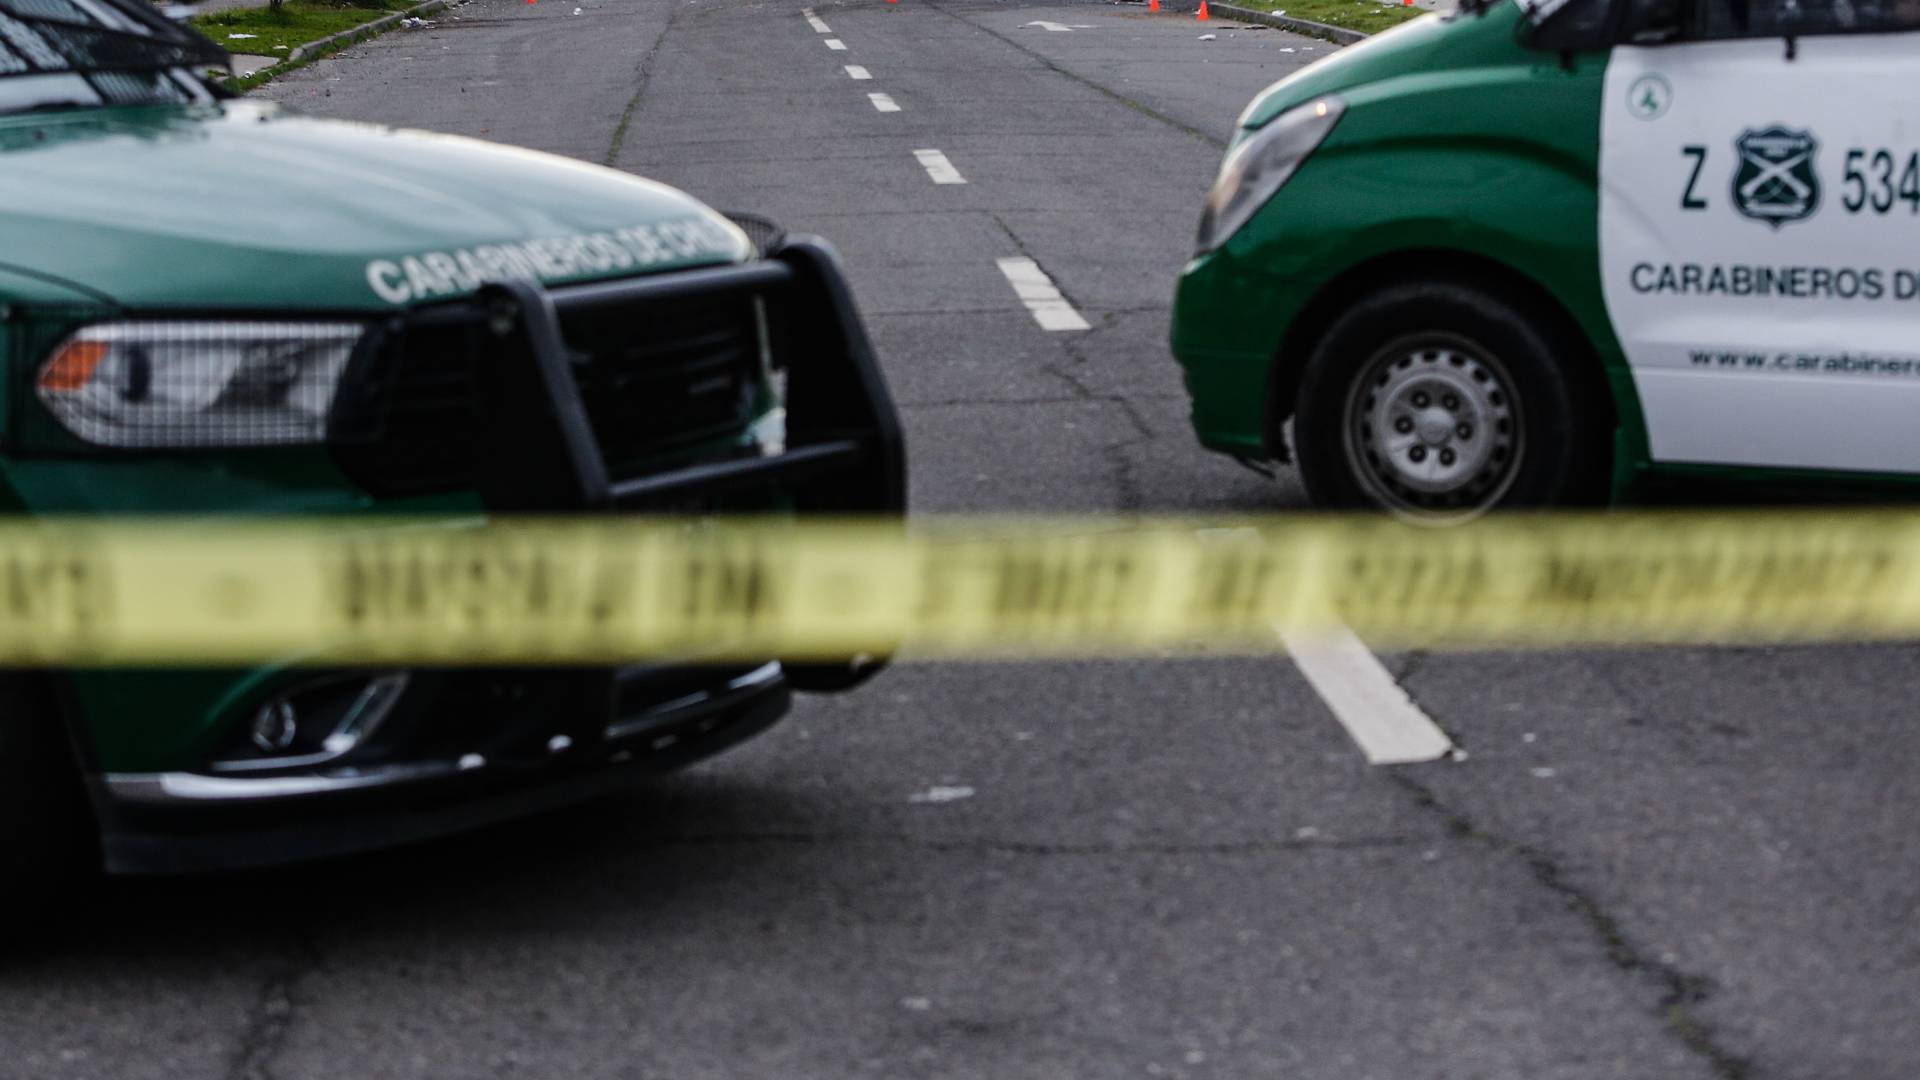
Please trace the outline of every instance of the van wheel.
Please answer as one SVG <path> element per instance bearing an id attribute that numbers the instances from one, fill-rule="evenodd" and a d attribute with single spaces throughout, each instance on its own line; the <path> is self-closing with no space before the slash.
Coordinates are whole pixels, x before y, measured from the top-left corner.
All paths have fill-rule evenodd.
<path id="1" fill-rule="evenodd" d="M 1314 503 L 1332 508 L 1380 508 L 1402 517 L 1436 523 L 1463 520 L 1496 508 L 1522 508 L 1594 503 L 1604 496 L 1607 468 L 1605 404 L 1580 399 L 1577 378 L 1564 364 L 1573 353 L 1524 308 L 1466 286 L 1411 282 L 1377 292 L 1347 310 L 1322 337 L 1307 362 L 1296 402 L 1295 439 L 1303 480 Z"/>
<path id="2" fill-rule="evenodd" d="M 99 870 L 97 833 L 75 756 L 55 714 L 27 676 L 0 673 L 0 919 L 0 938 L 23 928 L 18 920 L 42 916 Z"/>

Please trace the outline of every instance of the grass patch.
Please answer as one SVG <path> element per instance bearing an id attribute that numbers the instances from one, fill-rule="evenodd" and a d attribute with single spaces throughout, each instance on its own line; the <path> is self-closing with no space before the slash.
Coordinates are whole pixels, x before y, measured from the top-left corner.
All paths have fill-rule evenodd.
<path id="1" fill-rule="evenodd" d="M 1378 32 L 1426 13 L 1420 8 L 1384 4 L 1374 0 L 1231 0 L 1235 4 L 1251 9 L 1279 14 L 1367 33 Z"/>
<path id="2" fill-rule="evenodd" d="M 345 30 L 349 30 L 387 14 L 413 6 L 408 0 L 352 0 L 348 3 L 325 0 L 286 0 L 278 10 L 268 7 L 239 9 L 212 13 L 190 19 L 194 28 L 231 52 L 283 58 L 291 49 Z M 250 38 L 233 39 L 233 34 L 248 34 Z"/>

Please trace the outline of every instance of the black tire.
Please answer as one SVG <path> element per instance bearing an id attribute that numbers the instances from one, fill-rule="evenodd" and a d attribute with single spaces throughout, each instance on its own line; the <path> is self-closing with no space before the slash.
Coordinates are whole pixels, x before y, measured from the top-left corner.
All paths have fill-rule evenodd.
<path id="1" fill-rule="evenodd" d="M 30 677 L 17 673 L 0 673 L 0 921 L 0 939 L 27 937 L 28 920 L 37 920 L 93 878 L 99 871 L 98 833 L 71 744 L 50 704 Z"/>
<path id="2" fill-rule="evenodd" d="M 1586 379 L 1584 351 L 1527 308 L 1468 285 L 1411 282 L 1386 287 L 1348 308 L 1323 334 L 1306 363 L 1297 397 L 1293 438 L 1304 483 L 1315 504 L 1338 509 L 1381 508 L 1412 519 L 1440 522 L 1469 518 L 1487 510 L 1597 504 L 1604 499 L 1609 468 L 1609 407 L 1597 379 Z"/>

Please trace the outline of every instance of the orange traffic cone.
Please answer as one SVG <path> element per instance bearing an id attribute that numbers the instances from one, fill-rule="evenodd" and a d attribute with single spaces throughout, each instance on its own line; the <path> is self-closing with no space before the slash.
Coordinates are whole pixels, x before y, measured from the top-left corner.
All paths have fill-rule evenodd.
<path id="1" fill-rule="evenodd" d="M 1200 0 L 1200 2 L 1196 17 L 1198 21 L 1206 21 L 1210 18 L 1206 0 Z"/>

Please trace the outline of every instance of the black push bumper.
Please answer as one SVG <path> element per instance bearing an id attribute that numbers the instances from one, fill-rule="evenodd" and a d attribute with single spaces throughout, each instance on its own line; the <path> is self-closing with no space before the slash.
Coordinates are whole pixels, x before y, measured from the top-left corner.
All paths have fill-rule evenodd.
<path id="1" fill-rule="evenodd" d="M 833 250 L 817 237 L 786 236 L 761 260 L 741 265 L 549 290 L 521 280 L 488 285 L 475 301 L 490 331 L 480 366 L 493 419 L 479 472 L 481 493 L 487 505 L 503 513 L 695 513 L 736 507 L 789 509 L 797 515 L 900 516 L 906 511 L 906 463 L 901 425 Z M 569 318 L 670 308 L 685 299 L 752 296 L 766 317 L 767 352 L 785 375 L 785 443 L 781 453 L 691 463 L 635 475 L 616 475 L 602 455 L 562 326 Z M 862 683 L 884 666 L 885 658 L 862 656 L 839 663 L 788 664 L 788 680 L 798 690 L 837 691 Z M 475 311 L 436 311 L 432 318 L 475 319 Z"/>
<path id="2" fill-rule="evenodd" d="M 492 332 L 495 355 L 482 359 L 496 418 L 489 445 L 495 451 L 481 468 L 482 494 L 489 505 L 506 512 L 636 512 L 707 508 L 727 494 L 756 488 L 790 493 L 800 513 L 898 515 L 905 509 L 905 462 L 900 424 L 831 248 L 813 237 L 786 238 L 764 260 L 733 266 L 551 290 L 520 280 L 488 285 L 476 300 Z M 613 476 L 600 450 L 561 326 L 569 317 L 609 311 L 645 312 L 695 297 L 706 299 L 731 294 L 754 296 L 769 313 L 767 350 L 786 377 L 786 447 L 780 454 L 716 462 L 700 462 L 628 476 Z M 433 317 L 471 319 L 470 311 L 451 311 Z"/>

